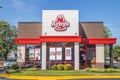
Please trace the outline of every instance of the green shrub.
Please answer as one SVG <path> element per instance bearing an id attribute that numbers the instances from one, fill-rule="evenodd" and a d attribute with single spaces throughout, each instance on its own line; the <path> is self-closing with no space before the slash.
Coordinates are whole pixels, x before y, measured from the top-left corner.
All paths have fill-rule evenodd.
<path id="1" fill-rule="evenodd" d="M 117 69 L 112 68 L 108 68 L 107 71 L 108 72 L 118 72 Z"/>
<path id="2" fill-rule="evenodd" d="M 57 70 L 57 65 L 52 65 L 52 70 Z"/>
<path id="3" fill-rule="evenodd" d="M 120 70 L 118 69 L 111 68 L 103 69 L 96 69 L 90 68 L 92 69 L 88 68 L 86 69 L 85 70 L 85 71 L 94 72 L 100 73 L 107 72 L 105 73 L 114 72 L 120 72 Z"/>
<path id="4" fill-rule="evenodd" d="M 21 71 L 18 69 L 10 69 L 5 72 L 7 73 L 19 73 Z"/>
<path id="5" fill-rule="evenodd" d="M 26 69 L 28 68 L 24 68 L 20 70 L 25 71 L 28 70 Z"/>
<path id="6" fill-rule="evenodd" d="M 64 65 L 62 64 L 58 64 L 57 67 L 58 70 L 64 70 Z"/>
<path id="7" fill-rule="evenodd" d="M 11 65 L 10 68 L 13 69 L 18 69 L 19 67 L 19 65 L 15 63 Z"/>
<path id="8" fill-rule="evenodd" d="M 105 71 L 104 70 L 106 69 L 100 69 L 99 72 L 104 73 Z"/>
<path id="9" fill-rule="evenodd" d="M 86 68 L 85 71 L 90 71 L 92 69 L 90 68 Z"/>
<path id="10" fill-rule="evenodd" d="M 64 70 L 72 70 L 72 65 L 71 64 L 67 64 L 64 66 Z"/>
<path id="11" fill-rule="evenodd" d="M 20 69 L 16 69 L 16 71 L 18 74 L 21 70 Z"/>
<path id="12" fill-rule="evenodd" d="M 39 69 L 35 68 L 28 68 L 27 71 L 37 71 Z"/>
<path id="13" fill-rule="evenodd" d="M 108 70 L 106 69 L 104 69 L 104 72 L 108 72 Z"/>
<path id="14" fill-rule="evenodd" d="M 116 69 L 117 72 L 120 72 L 120 69 Z"/>
<path id="15" fill-rule="evenodd" d="M 10 73 L 16 73 L 16 70 L 11 69 L 7 71 Z"/>
<path id="16" fill-rule="evenodd" d="M 90 71 L 91 72 L 97 72 L 97 69 L 95 69 L 91 68 Z"/>

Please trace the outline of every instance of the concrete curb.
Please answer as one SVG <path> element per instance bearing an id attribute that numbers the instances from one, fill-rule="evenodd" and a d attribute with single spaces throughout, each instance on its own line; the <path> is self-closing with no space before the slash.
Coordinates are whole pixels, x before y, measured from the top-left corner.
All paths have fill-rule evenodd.
<path id="1" fill-rule="evenodd" d="M 98 75 L 94 76 L 90 75 L 92 76 L 21 76 L 11 75 L 4 73 L 5 74 L 0 74 L 0 77 L 3 77 L 11 79 L 19 79 L 23 80 L 21 79 L 35 80 L 47 80 L 47 79 L 51 80 L 55 80 L 62 79 L 60 80 L 65 79 L 77 79 L 75 78 L 82 79 L 98 79 L 105 78 L 103 79 L 108 78 L 112 78 L 116 79 L 119 78 L 120 80 L 120 76 L 96 76 Z"/>
<path id="2" fill-rule="evenodd" d="M 93 79 L 94 77 L 94 79 L 107 78 L 120 78 L 120 76 L 18 76 L 10 75 L 6 78 L 15 79 L 29 79 L 42 80 L 48 80 L 46 79 L 52 80 L 65 79 L 73 79 L 77 78 L 82 79 Z"/>

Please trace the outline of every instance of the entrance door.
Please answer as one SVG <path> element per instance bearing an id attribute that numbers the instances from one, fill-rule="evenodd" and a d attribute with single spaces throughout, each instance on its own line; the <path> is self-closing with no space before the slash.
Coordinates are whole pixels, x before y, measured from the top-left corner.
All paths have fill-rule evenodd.
<path id="1" fill-rule="evenodd" d="M 81 52 L 80 50 L 79 59 L 80 69 L 83 69 L 87 67 L 87 59 L 86 50 L 82 50 Z"/>

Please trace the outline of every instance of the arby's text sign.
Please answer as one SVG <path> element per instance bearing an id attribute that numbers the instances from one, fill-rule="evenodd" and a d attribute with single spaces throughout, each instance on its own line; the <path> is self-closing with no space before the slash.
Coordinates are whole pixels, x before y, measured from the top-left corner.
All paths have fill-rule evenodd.
<path id="1" fill-rule="evenodd" d="M 79 24 L 78 18 L 79 20 L 78 14 L 79 16 L 78 10 L 43 10 L 42 13 L 42 36 L 78 36 L 79 34 L 78 29 L 79 31 L 78 26 L 79 25 L 78 22 Z"/>
<path id="2" fill-rule="evenodd" d="M 57 20 L 53 20 L 51 26 L 55 29 L 53 30 L 60 31 L 64 31 L 68 29 L 66 28 L 70 26 L 70 24 L 67 20 L 66 21 L 64 16 L 65 15 L 61 14 L 57 16 L 56 19 Z"/>

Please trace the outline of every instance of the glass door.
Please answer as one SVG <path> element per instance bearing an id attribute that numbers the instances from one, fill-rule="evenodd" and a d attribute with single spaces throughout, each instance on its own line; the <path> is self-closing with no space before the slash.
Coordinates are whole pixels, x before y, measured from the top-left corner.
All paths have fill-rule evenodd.
<path id="1" fill-rule="evenodd" d="M 86 50 L 82 50 L 81 52 L 80 50 L 79 59 L 80 69 L 88 68 L 87 67 L 87 59 Z"/>

